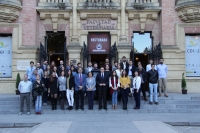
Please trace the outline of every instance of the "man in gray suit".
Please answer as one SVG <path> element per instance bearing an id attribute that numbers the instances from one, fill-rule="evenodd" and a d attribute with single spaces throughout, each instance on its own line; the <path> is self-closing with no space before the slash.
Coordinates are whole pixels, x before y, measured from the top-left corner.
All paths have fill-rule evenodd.
<path id="1" fill-rule="evenodd" d="M 87 76 L 87 73 L 92 71 L 94 68 L 92 67 L 92 63 L 90 62 L 88 62 L 88 66 L 89 67 L 85 68 L 85 73 Z"/>

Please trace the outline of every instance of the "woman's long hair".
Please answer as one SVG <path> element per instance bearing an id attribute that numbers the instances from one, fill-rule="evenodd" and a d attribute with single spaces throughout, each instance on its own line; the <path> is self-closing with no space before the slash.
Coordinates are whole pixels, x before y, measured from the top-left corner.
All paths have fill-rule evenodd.
<path id="1" fill-rule="evenodd" d="M 72 76 L 72 71 L 70 69 L 68 70 L 66 75 L 68 75 L 65 77 L 69 78 L 67 77 L 72 77 L 73 75 Z M 69 70 L 71 72 L 70 75 L 68 74 Z"/>
<path id="2" fill-rule="evenodd" d="M 115 69 L 114 71 L 112 71 L 111 77 L 112 81 L 114 78 L 114 76 L 117 80 L 118 78 L 117 74 Z M 115 77 L 113 74 L 115 71 Z"/>
<path id="3" fill-rule="evenodd" d="M 124 70 L 123 69 L 121 76 L 122 77 L 127 77 L 127 75 L 126 71 Z M 125 74 L 122 74 L 124 73 L 125 71 Z"/>
<path id="4" fill-rule="evenodd" d="M 54 77 L 51 75 L 55 72 L 51 72 L 50 79 L 51 83 L 52 82 L 54 81 Z"/>

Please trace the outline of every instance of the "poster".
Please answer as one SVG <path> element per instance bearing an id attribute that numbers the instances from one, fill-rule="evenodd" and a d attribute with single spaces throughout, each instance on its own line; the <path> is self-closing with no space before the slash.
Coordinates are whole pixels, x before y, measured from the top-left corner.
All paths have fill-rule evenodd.
<path id="1" fill-rule="evenodd" d="M 6 37 L 0 37 L 0 78 L 12 78 L 12 37 L 10 36 Z"/>
<path id="2" fill-rule="evenodd" d="M 88 39 L 89 45 L 89 50 L 90 54 L 107 54 L 109 53 L 110 45 L 111 47 L 110 42 L 110 37 L 109 33 L 97 33 L 93 32 L 95 33 L 89 33 L 89 41 Z"/>
<path id="3" fill-rule="evenodd" d="M 186 65 L 185 63 L 186 67 L 186 77 L 200 77 L 200 36 L 186 36 L 186 44 L 185 57 Z"/>

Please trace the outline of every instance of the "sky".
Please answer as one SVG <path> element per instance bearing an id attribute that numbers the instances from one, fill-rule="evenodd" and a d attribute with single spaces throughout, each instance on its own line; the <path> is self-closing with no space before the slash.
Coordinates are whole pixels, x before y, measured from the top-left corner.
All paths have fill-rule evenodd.
<path id="1" fill-rule="evenodd" d="M 143 52 L 146 47 L 150 48 L 152 45 L 152 41 L 150 37 L 150 33 L 138 34 L 140 33 L 133 33 L 132 43 L 133 42 L 134 42 L 133 45 L 134 43 L 134 48 L 138 50 L 139 53 L 143 53 Z"/>

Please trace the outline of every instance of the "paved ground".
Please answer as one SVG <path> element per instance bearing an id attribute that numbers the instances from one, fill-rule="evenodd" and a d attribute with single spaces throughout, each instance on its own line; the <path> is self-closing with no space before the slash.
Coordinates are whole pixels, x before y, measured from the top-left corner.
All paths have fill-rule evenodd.
<path id="1" fill-rule="evenodd" d="M 177 128 L 178 130 L 183 132 L 184 133 L 200 133 L 200 125 L 199 127 L 189 126 L 175 126 L 176 130 Z"/>

